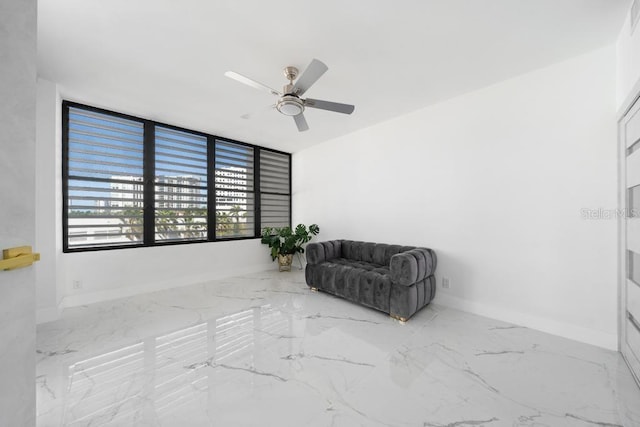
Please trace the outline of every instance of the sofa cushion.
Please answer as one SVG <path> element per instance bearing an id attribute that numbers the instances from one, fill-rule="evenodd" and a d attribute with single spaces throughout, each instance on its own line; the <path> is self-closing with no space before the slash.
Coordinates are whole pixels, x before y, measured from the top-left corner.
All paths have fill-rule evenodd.
<path id="1" fill-rule="evenodd" d="M 310 244 L 307 248 L 306 255 L 308 263 L 313 264 L 318 264 L 325 261 L 341 256 L 341 241 L 336 240 L 332 241 L 321 242 L 316 244 Z"/>
<path id="2" fill-rule="evenodd" d="M 389 265 L 382 265 L 370 262 L 362 261 L 356 261 L 351 259 L 341 258 L 337 258 L 330 261 L 329 262 L 354 268 L 358 268 L 364 270 L 370 271 L 374 271 L 380 274 L 390 274 L 390 269 Z"/>
<path id="3" fill-rule="evenodd" d="M 342 257 L 349 259 L 356 260 L 360 261 L 360 251 L 361 253 L 360 247 L 363 242 L 344 240 L 342 242 Z"/>
<path id="4" fill-rule="evenodd" d="M 338 258 L 318 264 L 308 264 L 305 273 L 307 282 L 312 287 L 314 283 L 318 288 L 366 306 L 388 312 L 391 292 L 391 283 L 389 267 L 370 263 L 342 258 Z"/>
<path id="5" fill-rule="evenodd" d="M 393 255 L 410 250 L 414 249 L 414 246 L 409 246 L 393 245 L 358 241 L 342 240 L 341 243 L 342 250 L 341 257 L 357 261 L 363 261 L 368 263 L 372 263 L 380 265 L 389 265 Z"/>

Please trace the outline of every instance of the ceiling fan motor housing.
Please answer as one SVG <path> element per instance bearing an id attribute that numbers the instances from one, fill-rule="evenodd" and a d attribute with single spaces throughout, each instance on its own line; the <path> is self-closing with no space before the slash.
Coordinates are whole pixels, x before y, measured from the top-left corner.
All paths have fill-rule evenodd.
<path id="1" fill-rule="evenodd" d="M 286 85 L 284 91 L 285 95 L 280 98 L 276 104 L 276 109 L 281 113 L 288 116 L 296 116 L 304 112 L 304 103 L 302 99 L 295 95 L 291 93 L 292 86 L 289 91 L 286 91 L 287 87 L 293 85 Z"/>

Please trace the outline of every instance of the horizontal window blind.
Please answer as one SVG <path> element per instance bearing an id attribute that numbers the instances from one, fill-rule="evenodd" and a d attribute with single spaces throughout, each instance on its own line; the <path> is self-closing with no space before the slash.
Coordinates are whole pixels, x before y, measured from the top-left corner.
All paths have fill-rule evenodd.
<path id="1" fill-rule="evenodd" d="M 63 100 L 63 252 L 229 240 L 259 237 L 262 227 L 289 227 L 291 215 L 290 155 L 240 142 Z"/>
<path id="2" fill-rule="evenodd" d="M 69 248 L 96 247 L 106 247 L 114 245 L 133 245 L 143 243 L 143 123 L 113 116 L 71 107 L 68 112 L 67 167 L 67 227 Z"/>
<path id="3" fill-rule="evenodd" d="M 215 160 L 216 238 L 246 237 L 255 236 L 255 203 L 254 180 L 254 151 L 252 147 L 217 139 L 215 143 Z"/>
<path id="4" fill-rule="evenodd" d="M 207 137 L 173 129 L 157 126 L 155 132 L 155 242 L 195 240 L 207 239 Z"/>
<path id="5" fill-rule="evenodd" d="M 285 227 L 290 225 L 290 208 L 291 204 L 290 189 L 290 156 L 285 154 L 278 153 L 265 150 L 260 150 L 260 184 L 261 194 L 260 198 L 261 202 L 261 227 Z"/>

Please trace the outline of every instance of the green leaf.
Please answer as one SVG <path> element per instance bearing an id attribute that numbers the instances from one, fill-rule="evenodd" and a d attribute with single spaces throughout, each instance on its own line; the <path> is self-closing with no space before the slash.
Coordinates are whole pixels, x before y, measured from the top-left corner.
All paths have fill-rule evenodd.
<path id="1" fill-rule="evenodd" d="M 263 228 L 261 236 L 261 243 L 269 246 L 272 259 L 275 260 L 279 254 L 285 255 L 298 253 L 304 253 L 303 245 L 310 241 L 314 235 L 318 235 L 319 228 L 316 224 L 312 224 L 308 229 L 304 224 L 298 224 L 293 231 L 290 227 L 273 228 L 269 227 Z"/>

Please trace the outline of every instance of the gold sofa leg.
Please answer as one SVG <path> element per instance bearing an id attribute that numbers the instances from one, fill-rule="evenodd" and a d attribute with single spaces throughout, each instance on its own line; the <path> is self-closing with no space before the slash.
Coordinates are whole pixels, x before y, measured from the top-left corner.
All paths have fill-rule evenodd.
<path id="1" fill-rule="evenodd" d="M 316 287 L 310 287 L 310 290 L 313 292 L 318 292 L 318 288 Z"/>
<path id="2" fill-rule="evenodd" d="M 408 319 L 397 315 L 391 314 L 390 313 L 390 317 L 394 319 L 399 321 L 401 324 L 405 324 L 408 320 Z"/>

